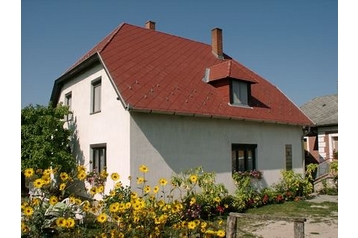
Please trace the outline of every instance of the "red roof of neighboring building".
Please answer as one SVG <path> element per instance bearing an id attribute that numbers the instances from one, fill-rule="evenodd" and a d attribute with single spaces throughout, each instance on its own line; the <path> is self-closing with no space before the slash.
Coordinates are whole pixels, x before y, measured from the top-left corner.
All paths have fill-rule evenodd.
<path id="1" fill-rule="evenodd" d="M 211 45 L 164 33 L 154 30 L 123 23 L 100 42 L 69 69 L 61 78 L 70 74 L 72 70 L 79 67 L 85 60 L 98 53 L 114 82 L 123 101 L 130 109 L 135 110 L 218 117 L 300 125 L 311 125 L 312 123 L 308 117 L 277 88 L 269 82 L 224 53 L 224 59 L 218 58 L 212 51 Z M 215 86 L 210 82 L 226 78 L 235 78 L 250 82 L 252 98 L 250 107 L 241 107 L 229 105 L 229 91 Z M 205 81 L 206 71 L 210 71 L 209 78 Z"/>

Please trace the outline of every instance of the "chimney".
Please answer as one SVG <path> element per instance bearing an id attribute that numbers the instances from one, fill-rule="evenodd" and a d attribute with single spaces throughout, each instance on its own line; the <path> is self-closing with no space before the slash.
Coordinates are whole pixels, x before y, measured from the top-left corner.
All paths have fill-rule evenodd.
<path id="1" fill-rule="evenodd" d="M 148 29 L 155 30 L 155 22 L 153 21 L 147 21 L 145 25 L 146 28 Z"/>
<path id="2" fill-rule="evenodd" d="M 223 48 L 222 33 L 222 29 L 218 28 L 215 28 L 211 30 L 212 35 L 212 51 L 217 57 L 217 58 L 221 59 L 225 58 L 223 56 Z"/>

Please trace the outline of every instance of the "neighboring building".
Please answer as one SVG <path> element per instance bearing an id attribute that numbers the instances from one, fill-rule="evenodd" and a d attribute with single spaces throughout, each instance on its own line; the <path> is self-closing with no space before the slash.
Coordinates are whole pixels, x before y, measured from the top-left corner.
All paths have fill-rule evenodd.
<path id="1" fill-rule="evenodd" d="M 138 169 L 144 163 L 150 170 L 146 177 L 149 185 L 156 185 L 161 177 L 169 179 L 175 173 L 200 166 L 207 172 L 215 172 L 217 183 L 224 183 L 231 193 L 236 189 L 231 176 L 234 171 L 259 170 L 263 172 L 263 187 L 279 181 L 282 169 L 292 169 L 300 173 L 304 172 L 303 128 L 312 124 L 311 120 L 275 86 L 223 52 L 222 29 L 214 28 L 211 33 L 211 45 L 156 31 L 154 22 L 148 21 L 145 27 L 134 26 L 126 23 L 122 24 L 96 45 L 55 81 L 51 97 L 53 104 L 63 103 L 70 106 L 73 114 L 68 120 L 70 126 L 75 128 L 74 152 L 79 163 L 85 165 L 92 171 L 107 168 L 108 173 L 116 172 L 120 174 L 123 184 L 136 188 L 136 177 L 142 176 Z M 108 183 L 105 191 L 108 192 L 113 183 Z M 132 181 L 127 180 L 127 176 L 132 176 Z"/>
<path id="2" fill-rule="evenodd" d="M 313 157 L 319 163 L 326 161 L 332 161 L 335 157 L 335 152 L 339 153 L 338 152 L 338 94 L 334 94 L 332 95 L 328 95 L 317 97 L 309 101 L 301 106 L 301 110 L 314 122 L 314 126 L 308 127 L 307 130 L 307 134 L 305 137 L 305 150 L 307 150 L 309 156 Z"/>

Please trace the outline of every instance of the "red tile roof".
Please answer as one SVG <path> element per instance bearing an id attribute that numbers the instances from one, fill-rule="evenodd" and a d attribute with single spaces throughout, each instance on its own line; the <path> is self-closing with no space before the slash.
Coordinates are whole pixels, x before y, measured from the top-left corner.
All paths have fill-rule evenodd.
<path id="1" fill-rule="evenodd" d="M 218 117 L 300 125 L 311 125 L 312 123 L 308 117 L 277 88 L 269 82 L 224 53 L 224 59 L 218 59 L 212 52 L 211 45 L 156 31 L 124 23 L 117 28 L 102 40 L 67 71 L 65 75 L 78 66 L 88 58 L 98 53 L 113 80 L 124 103 L 134 110 Z M 209 83 L 204 80 L 206 69 L 210 69 L 209 82 L 224 78 L 238 78 L 252 83 L 251 89 L 252 99 L 251 108 L 240 107 L 228 105 L 229 91 Z"/>

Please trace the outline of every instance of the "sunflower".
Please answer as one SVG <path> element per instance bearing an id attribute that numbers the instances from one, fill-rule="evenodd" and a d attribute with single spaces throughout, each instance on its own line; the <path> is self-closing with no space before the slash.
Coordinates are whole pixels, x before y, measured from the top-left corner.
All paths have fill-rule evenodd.
<path id="1" fill-rule="evenodd" d="M 56 225 L 59 227 L 66 227 L 67 225 L 67 221 L 64 217 L 60 217 L 56 219 Z"/>
<path id="2" fill-rule="evenodd" d="M 34 187 L 39 188 L 40 188 L 44 185 L 44 181 L 40 178 L 38 179 L 37 179 L 33 182 L 34 186 Z"/>
<path id="3" fill-rule="evenodd" d="M 220 197 L 215 197 L 214 200 L 214 202 L 220 203 L 221 200 Z"/>
<path id="4" fill-rule="evenodd" d="M 192 197 L 190 201 L 190 205 L 192 205 L 196 203 L 196 201 L 195 197 Z"/>
<path id="5" fill-rule="evenodd" d="M 114 181 L 118 181 L 120 179 L 120 175 L 117 173 L 115 172 L 111 174 L 111 179 Z"/>
<path id="6" fill-rule="evenodd" d="M 77 178 L 82 181 L 86 178 L 87 175 L 86 174 L 84 171 L 80 171 L 77 175 Z"/>
<path id="7" fill-rule="evenodd" d="M 97 192 L 97 188 L 96 187 L 92 187 L 90 190 L 90 194 L 93 195 L 95 195 Z"/>
<path id="8" fill-rule="evenodd" d="M 187 224 L 189 229 L 193 230 L 194 229 L 196 228 L 196 223 L 193 221 L 189 221 L 191 222 L 187 222 L 189 223 Z"/>
<path id="9" fill-rule="evenodd" d="M 218 230 L 217 232 L 217 236 L 220 237 L 225 237 L 225 231 L 223 230 Z"/>
<path id="10" fill-rule="evenodd" d="M 81 165 L 80 164 L 77 168 L 77 170 L 79 173 L 84 172 L 85 174 L 86 170 L 85 166 Z"/>
<path id="11" fill-rule="evenodd" d="M 159 186 L 155 186 L 153 189 L 153 193 L 156 194 L 159 190 Z"/>
<path id="12" fill-rule="evenodd" d="M 67 218 L 66 223 L 66 227 L 69 228 L 73 228 L 75 224 L 75 220 L 72 218 Z"/>
<path id="13" fill-rule="evenodd" d="M 49 203 L 52 205 L 56 205 L 54 204 L 58 203 L 58 198 L 55 196 L 51 196 L 49 200 Z"/>
<path id="14" fill-rule="evenodd" d="M 59 187 L 59 190 L 62 191 L 66 188 L 66 184 L 65 183 L 61 183 Z"/>
<path id="15" fill-rule="evenodd" d="M 43 171 L 43 175 L 46 176 L 50 176 L 52 172 L 52 169 L 46 169 Z"/>
<path id="16" fill-rule="evenodd" d="M 139 169 L 141 172 L 146 173 L 149 171 L 148 169 L 145 165 L 141 165 Z"/>
<path id="17" fill-rule="evenodd" d="M 110 212 L 117 212 L 119 208 L 119 202 L 115 202 L 115 203 L 110 204 L 109 208 Z"/>
<path id="18" fill-rule="evenodd" d="M 65 172 L 61 172 L 60 175 L 60 179 L 61 177 L 62 181 L 65 181 L 69 179 L 69 175 Z"/>
<path id="19" fill-rule="evenodd" d="M 29 207 L 25 207 L 24 212 L 25 215 L 27 216 L 31 216 L 32 215 L 34 211 L 32 207 L 28 206 Z"/>
<path id="20" fill-rule="evenodd" d="M 165 186 L 167 184 L 167 180 L 165 178 L 161 178 L 159 181 L 160 185 Z"/>
<path id="21" fill-rule="evenodd" d="M 137 184 L 142 184 L 144 182 L 144 178 L 142 177 L 138 177 L 137 180 Z"/>
<path id="22" fill-rule="evenodd" d="M 34 170 L 31 168 L 27 168 L 29 169 L 25 169 L 24 173 L 25 177 L 27 177 L 28 178 L 33 176 L 34 174 Z"/>
<path id="23" fill-rule="evenodd" d="M 116 182 L 114 186 L 116 189 L 119 188 L 123 187 L 122 186 L 122 184 L 119 180 L 119 182 Z"/>
<path id="24" fill-rule="evenodd" d="M 144 188 L 144 192 L 147 193 L 149 193 L 151 189 L 149 185 L 146 185 Z"/>
<path id="25" fill-rule="evenodd" d="M 103 213 L 97 216 L 97 221 L 101 223 L 105 223 L 103 222 L 107 221 L 107 214 Z"/>
<path id="26" fill-rule="evenodd" d="M 102 193 L 104 190 L 104 186 L 102 185 L 100 185 L 97 190 L 98 193 Z"/>
<path id="27" fill-rule="evenodd" d="M 192 175 L 190 176 L 190 180 L 192 183 L 196 183 L 197 179 L 197 176 L 196 175 Z"/>

